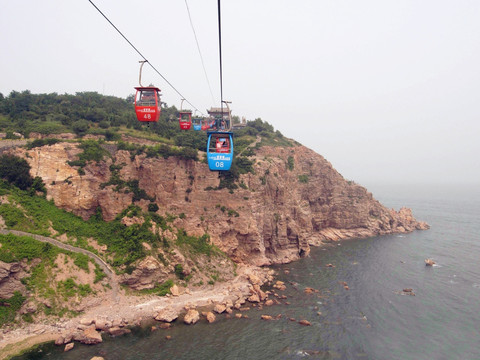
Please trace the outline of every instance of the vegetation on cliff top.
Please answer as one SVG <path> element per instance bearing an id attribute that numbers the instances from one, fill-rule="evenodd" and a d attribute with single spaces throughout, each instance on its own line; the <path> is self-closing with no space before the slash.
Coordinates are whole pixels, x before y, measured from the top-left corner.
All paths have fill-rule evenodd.
<path id="1" fill-rule="evenodd" d="M 6 97 L 0 93 L 0 130 L 10 134 L 17 132 L 26 137 L 32 132 L 48 135 L 69 132 L 73 132 L 80 136 L 91 134 L 103 135 L 109 140 L 119 140 L 116 135 L 119 131 L 133 135 L 140 135 L 160 142 L 204 151 L 206 146 L 206 133 L 201 131 L 180 131 L 178 124 L 178 109 L 174 106 L 170 107 L 166 105 L 162 108 L 161 116 L 158 122 L 149 124 L 148 128 L 136 119 L 133 104 L 133 94 L 126 99 L 109 96 L 104 96 L 94 92 L 79 92 L 74 95 L 53 93 L 49 94 L 32 94 L 29 90 L 21 92 L 13 91 Z M 258 118 L 248 122 L 242 130 L 235 130 L 235 145 L 237 154 L 243 150 L 245 143 L 252 143 L 257 135 L 262 136 L 262 142 L 256 145 L 291 146 L 291 142 L 269 124 Z M 239 116 L 233 116 L 234 123 L 239 123 Z"/>

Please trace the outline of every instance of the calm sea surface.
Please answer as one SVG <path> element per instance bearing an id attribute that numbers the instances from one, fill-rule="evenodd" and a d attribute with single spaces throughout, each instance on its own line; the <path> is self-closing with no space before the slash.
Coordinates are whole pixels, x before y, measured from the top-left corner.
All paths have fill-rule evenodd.
<path id="1" fill-rule="evenodd" d="M 54 359 L 87 360 L 96 355 L 103 356 L 106 360 L 121 359 L 321 359 L 480 359 L 480 191 L 473 187 L 391 187 L 369 186 L 375 197 L 388 207 L 398 208 L 405 206 L 412 208 L 416 218 L 427 221 L 432 229 L 408 234 L 344 241 L 324 249 L 313 249 L 310 257 L 291 264 L 274 267 L 279 273 L 278 279 L 286 282 L 289 305 L 283 304 L 247 312 L 249 319 L 227 319 L 219 315 L 216 323 L 208 325 L 204 321 L 190 327 L 179 323 L 169 330 L 135 330 L 133 334 L 113 339 L 105 335 L 103 344 L 92 346 L 77 344 L 71 352 L 63 353 L 63 347 L 48 345 L 16 359 Z M 260 321 L 261 314 L 282 315 L 280 319 L 273 321 Z M 303 326 L 287 318 L 307 319 L 313 326 Z M 428 257 L 433 258 L 439 266 L 426 267 L 423 260 Z M 401 295 L 403 288 L 412 288 L 416 296 Z M 318 293 L 304 294 L 305 287 L 319 289 Z M 340 282 L 346 282 L 350 288 L 347 292 Z M 166 340 L 165 335 L 172 335 L 172 340 Z M 325 267 L 331 262 L 335 268 Z"/>

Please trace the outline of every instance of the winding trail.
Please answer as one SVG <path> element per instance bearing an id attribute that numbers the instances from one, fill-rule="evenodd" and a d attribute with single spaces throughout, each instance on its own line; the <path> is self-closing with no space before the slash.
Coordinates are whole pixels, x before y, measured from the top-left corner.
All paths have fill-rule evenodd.
<path id="1" fill-rule="evenodd" d="M 237 155 L 238 156 L 239 156 L 245 151 L 250 148 L 252 148 L 256 146 L 262 139 L 260 135 L 258 135 L 257 134 L 256 139 L 253 143 L 250 144 Z"/>
<path id="2" fill-rule="evenodd" d="M 95 263 L 99 265 L 105 273 L 109 279 L 109 283 L 112 289 L 112 295 L 115 302 L 118 303 L 119 299 L 118 295 L 119 289 L 118 283 L 115 277 L 115 273 L 114 272 L 105 261 L 95 254 L 90 251 L 67 244 L 53 238 L 43 236 L 39 235 L 16 230 L 0 229 L 0 234 L 5 234 L 3 235 L 11 234 L 19 236 L 27 236 L 32 238 L 40 242 L 49 243 L 62 249 L 77 253 L 81 253 L 86 255 L 93 259 Z"/>

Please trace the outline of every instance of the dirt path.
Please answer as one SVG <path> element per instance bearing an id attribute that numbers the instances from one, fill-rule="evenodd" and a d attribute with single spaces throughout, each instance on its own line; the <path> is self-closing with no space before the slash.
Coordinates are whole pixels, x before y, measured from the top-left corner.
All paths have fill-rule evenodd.
<path id="1" fill-rule="evenodd" d="M 35 234 L 15 230 L 1 229 L 0 233 L 5 235 L 10 234 L 21 236 L 26 236 L 31 237 L 36 240 L 42 242 L 49 243 L 60 248 L 73 252 L 77 253 L 81 253 L 86 255 L 93 259 L 102 269 L 105 273 L 109 279 L 109 283 L 112 288 L 112 295 L 115 302 L 118 303 L 119 299 L 118 293 L 119 291 L 119 286 L 117 280 L 116 280 L 114 271 L 111 269 L 105 261 L 95 254 L 85 249 L 80 248 L 70 245 L 64 243 L 56 239 L 43 236 Z"/>
<path id="2" fill-rule="evenodd" d="M 245 151 L 250 148 L 252 148 L 256 146 L 262 139 L 261 136 L 257 135 L 256 138 L 256 140 L 245 148 L 245 149 L 240 152 L 237 156 L 239 156 Z"/>

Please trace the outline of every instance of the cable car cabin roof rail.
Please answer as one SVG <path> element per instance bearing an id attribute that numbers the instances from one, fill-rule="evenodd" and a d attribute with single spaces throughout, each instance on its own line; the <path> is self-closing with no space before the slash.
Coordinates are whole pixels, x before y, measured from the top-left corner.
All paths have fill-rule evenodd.
<path id="1" fill-rule="evenodd" d="M 221 108 L 217 108 L 211 107 L 210 110 L 207 110 L 207 113 L 212 116 L 218 115 L 219 116 L 224 115 L 228 116 L 231 114 L 231 110 L 225 107 L 223 109 Z"/>
<path id="2" fill-rule="evenodd" d="M 160 88 L 153 86 L 144 87 L 138 86 L 139 87 L 134 87 L 137 91 L 148 90 L 152 90 L 156 91 L 161 92 Z"/>

